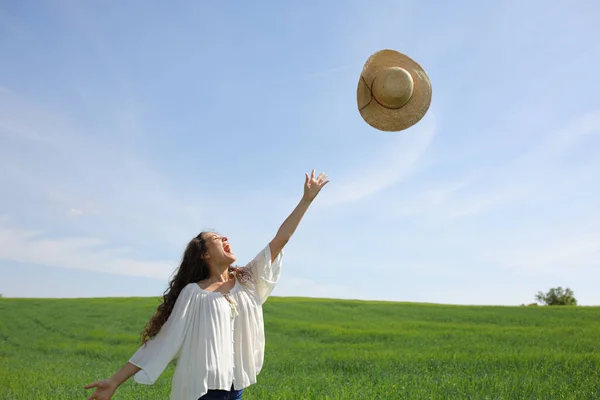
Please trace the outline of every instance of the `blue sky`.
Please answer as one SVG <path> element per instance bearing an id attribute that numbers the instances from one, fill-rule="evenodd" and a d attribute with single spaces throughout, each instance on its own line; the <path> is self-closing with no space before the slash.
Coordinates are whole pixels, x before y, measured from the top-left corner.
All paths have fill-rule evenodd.
<path id="1" fill-rule="evenodd" d="M 537 291 L 556 286 L 571 287 L 582 305 L 600 304 L 600 99 L 598 1 L 462 2 L 434 6 L 418 1 L 335 2 L 141 2 L 20 1 L 0 3 L 0 243 L 0 294 L 15 297 L 159 296 L 190 238 L 208 227 L 228 236 L 241 264 L 250 259 L 268 242 L 300 198 L 305 173 L 314 168 L 328 173 L 331 181 L 320 194 L 286 248 L 283 275 L 273 295 L 368 299 L 465 304 L 515 305 L 532 302 Z M 362 120 L 356 108 L 356 86 L 362 66 L 370 54 L 385 47 L 407 53 L 425 68 L 433 84 L 433 104 L 420 124 L 398 133 L 376 131 Z"/>

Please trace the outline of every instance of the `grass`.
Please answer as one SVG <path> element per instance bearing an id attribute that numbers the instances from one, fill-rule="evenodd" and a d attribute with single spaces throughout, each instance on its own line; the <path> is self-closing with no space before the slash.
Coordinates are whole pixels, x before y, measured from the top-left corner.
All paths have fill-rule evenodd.
<path id="1" fill-rule="evenodd" d="M 244 399 L 576 399 L 600 399 L 600 307 L 480 307 L 271 297 L 264 307 L 267 341 L 265 365 L 257 383 L 246 390 Z M 157 300 L 145 298 L 110 299 L 0 299 L 0 400 L 44 399 L 61 400 L 85 399 L 92 392 L 82 389 L 84 384 L 107 377 L 123 365 L 136 349 L 139 332 L 157 305 Z M 170 365 L 156 384 L 149 386 L 136 384 L 131 380 L 120 387 L 113 399 L 168 399 L 173 369 Z"/>

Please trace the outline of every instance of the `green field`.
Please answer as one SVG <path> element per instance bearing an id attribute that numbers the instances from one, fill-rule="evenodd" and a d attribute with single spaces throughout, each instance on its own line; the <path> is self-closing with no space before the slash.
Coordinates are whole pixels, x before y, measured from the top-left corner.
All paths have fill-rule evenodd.
<path id="1" fill-rule="evenodd" d="M 273 297 L 265 305 L 267 344 L 265 365 L 257 384 L 247 389 L 244 399 L 600 399 L 600 307 L 482 307 L 279 298 Z M 137 348 L 138 333 L 157 305 L 157 300 L 145 298 L 111 299 L 0 299 L 0 400 L 86 399 L 84 384 L 107 377 L 120 367 Z M 171 365 L 154 386 L 139 385 L 130 380 L 119 389 L 113 399 L 167 399 L 173 369 Z"/>

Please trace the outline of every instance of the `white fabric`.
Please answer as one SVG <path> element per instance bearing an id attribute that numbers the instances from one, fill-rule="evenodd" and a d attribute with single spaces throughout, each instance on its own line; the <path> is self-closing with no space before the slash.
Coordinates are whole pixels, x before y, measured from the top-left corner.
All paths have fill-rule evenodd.
<path id="1" fill-rule="evenodd" d="M 265 342 L 262 306 L 273 290 L 281 272 L 283 252 L 271 263 L 270 248 L 268 244 L 252 261 L 242 268 L 251 271 L 253 277 L 245 284 L 236 279 L 235 285 L 227 295 L 234 305 L 221 293 L 204 291 L 197 283 L 190 283 L 181 291 L 170 316 L 157 335 L 140 348 L 128 361 L 142 369 L 133 376 L 135 381 L 142 384 L 153 384 L 172 360 L 178 358 L 172 382 L 170 400 L 197 400 L 210 389 L 230 390 L 232 383 L 237 391 L 256 382 L 256 378 L 263 365 Z"/>

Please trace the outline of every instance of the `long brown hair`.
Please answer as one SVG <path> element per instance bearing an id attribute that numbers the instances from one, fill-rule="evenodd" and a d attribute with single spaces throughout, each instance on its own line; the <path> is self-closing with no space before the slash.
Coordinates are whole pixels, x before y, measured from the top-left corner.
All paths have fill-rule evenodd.
<path id="1" fill-rule="evenodd" d="M 162 300 L 155 313 L 146 325 L 140 335 L 141 342 L 144 343 L 158 334 L 161 328 L 168 319 L 181 292 L 189 283 L 201 281 L 210 277 L 210 269 L 203 257 L 207 250 L 204 234 L 209 232 L 203 231 L 189 242 L 184 252 L 181 263 L 173 278 L 170 280 L 168 289 L 163 293 Z M 249 278 L 251 272 L 241 268 L 236 268 L 232 266 L 230 270 L 244 280 Z"/>

